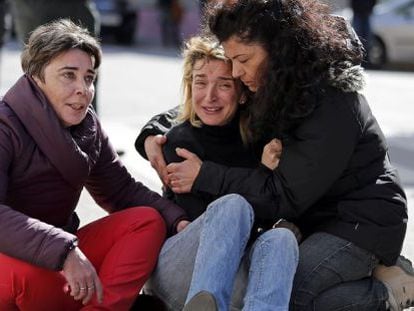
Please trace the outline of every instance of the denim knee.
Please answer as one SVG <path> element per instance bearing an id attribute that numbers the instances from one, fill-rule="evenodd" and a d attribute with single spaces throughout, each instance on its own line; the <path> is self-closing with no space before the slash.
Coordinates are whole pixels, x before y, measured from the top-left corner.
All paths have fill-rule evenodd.
<path id="1" fill-rule="evenodd" d="M 298 262 L 299 249 L 296 237 L 294 233 L 290 230 L 286 228 L 274 228 L 276 229 L 271 229 L 265 232 L 258 237 L 257 241 L 263 243 L 267 243 L 272 246 L 272 248 L 288 250 L 292 251 L 295 255 L 296 262 Z"/>
<path id="2" fill-rule="evenodd" d="M 375 256 L 367 250 L 362 249 L 350 242 L 342 238 L 323 232 L 319 232 L 311 235 L 302 242 L 300 248 L 300 259 L 294 283 L 291 299 L 291 310 L 308 310 L 317 304 L 327 306 L 323 310 L 378 310 L 376 306 L 372 305 L 367 308 L 360 307 L 364 305 L 370 305 L 372 301 L 378 301 L 378 295 L 382 300 L 382 293 L 372 286 L 372 282 L 369 277 L 376 260 Z M 352 304 L 347 303 L 348 297 L 352 297 Z M 330 308 L 337 304 L 341 307 Z"/>
<path id="3" fill-rule="evenodd" d="M 220 218 L 221 221 L 226 220 L 231 225 L 232 225 L 239 221 L 243 221 L 245 223 L 249 223 L 252 227 L 254 220 L 254 212 L 251 205 L 241 195 L 235 194 L 230 194 L 221 197 L 210 204 L 207 209 L 206 214 L 207 218 Z"/>

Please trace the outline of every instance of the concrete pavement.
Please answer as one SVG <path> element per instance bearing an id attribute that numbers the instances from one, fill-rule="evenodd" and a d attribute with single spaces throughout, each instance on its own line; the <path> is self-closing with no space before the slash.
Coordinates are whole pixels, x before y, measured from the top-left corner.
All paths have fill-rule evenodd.
<path id="1" fill-rule="evenodd" d="M 152 189 L 159 191 L 160 183 L 157 176 L 146 161 L 140 158 L 134 150 L 133 143 L 141 127 L 154 114 L 165 110 L 179 103 L 180 93 L 181 61 L 177 50 L 162 49 L 158 46 L 147 46 L 121 47 L 110 45 L 104 45 L 104 55 L 100 75 L 98 94 L 98 105 L 102 123 L 115 147 L 126 152 L 122 160 L 134 176 Z M 399 170 L 408 199 L 409 217 L 408 230 L 403 253 L 414 260 L 414 120 L 414 72 L 374 71 L 368 71 L 367 87 L 363 90 L 388 140 L 392 162 Z M 20 47 L 14 42 L 10 42 L 3 48 L 0 66 L 0 93 L 3 94 L 16 80 L 21 74 L 19 61 Z M 94 203 L 87 193 L 84 193 L 79 204 L 78 211 L 84 224 L 105 214 Z"/>

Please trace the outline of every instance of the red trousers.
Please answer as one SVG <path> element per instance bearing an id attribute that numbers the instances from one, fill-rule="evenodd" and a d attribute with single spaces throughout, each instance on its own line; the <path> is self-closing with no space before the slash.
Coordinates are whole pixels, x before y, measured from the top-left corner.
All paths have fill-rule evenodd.
<path id="1" fill-rule="evenodd" d="M 79 247 L 95 267 L 104 288 L 103 302 L 99 305 L 95 298 L 85 306 L 68 294 L 64 293 L 63 288 L 66 281 L 60 272 L 43 269 L 0 253 L 0 311 L 20 310 L 41 311 L 92 310 L 109 310 L 120 311 L 129 309 L 138 293 L 154 268 L 161 246 L 165 238 L 165 224 L 158 212 L 152 208 L 142 207 L 135 207 L 111 214 L 85 226 L 78 231 Z"/>

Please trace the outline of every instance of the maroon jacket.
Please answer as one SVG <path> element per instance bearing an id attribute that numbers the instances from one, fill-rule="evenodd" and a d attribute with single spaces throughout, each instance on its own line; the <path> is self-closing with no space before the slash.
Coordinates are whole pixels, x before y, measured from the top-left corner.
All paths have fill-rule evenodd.
<path id="1" fill-rule="evenodd" d="M 156 208 L 164 218 L 170 233 L 174 232 L 174 225 L 178 220 L 187 218 L 183 210 L 133 179 L 115 153 L 94 112 L 90 110 L 81 124 L 68 128 L 63 127 L 47 99 L 31 78 L 23 75 L 6 94 L 0 104 L 0 252 L 35 265 L 55 270 L 61 269 L 69 246 L 76 238 L 75 234 L 79 222 L 74 212 L 84 185 L 100 206 L 110 213 L 132 206 L 150 206 Z"/>

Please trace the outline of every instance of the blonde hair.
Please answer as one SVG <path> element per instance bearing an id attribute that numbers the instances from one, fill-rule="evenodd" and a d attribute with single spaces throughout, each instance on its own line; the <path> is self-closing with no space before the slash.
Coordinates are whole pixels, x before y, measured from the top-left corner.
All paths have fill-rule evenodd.
<path id="1" fill-rule="evenodd" d="M 203 65 L 210 60 L 221 60 L 231 65 L 231 61 L 226 57 L 222 45 L 214 37 L 204 36 L 206 37 L 196 36 L 189 39 L 185 44 L 182 55 L 184 59 L 182 84 L 183 98 L 179 113 L 177 117 L 177 122 L 183 122 L 188 120 L 193 127 L 202 127 L 202 122 L 197 116 L 193 107 L 192 98 L 192 93 L 193 71 L 195 68 L 195 63 L 199 60 L 204 60 Z M 244 104 L 238 107 L 240 110 L 240 115 L 239 128 L 242 140 L 246 144 L 251 141 L 250 132 L 248 129 L 249 121 L 249 115 L 246 108 L 250 103 L 247 89 L 240 82 L 240 93 L 243 93 L 244 100 Z"/>
<path id="2" fill-rule="evenodd" d="M 195 64 L 198 60 L 205 60 L 205 62 L 212 60 L 221 60 L 230 64 L 230 60 L 225 55 L 223 48 L 216 39 L 206 36 L 204 37 L 196 36 L 189 39 L 185 44 L 182 55 L 184 59 L 182 85 L 183 95 L 183 99 L 177 119 L 179 121 L 189 121 L 194 127 L 200 127 L 202 124 L 196 115 L 192 103 L 192 92 L 193 72 Z"/>

